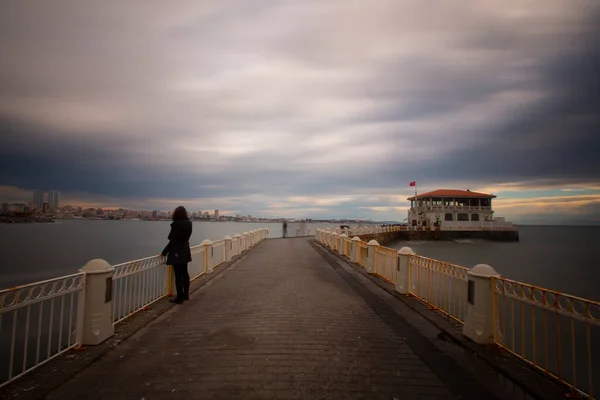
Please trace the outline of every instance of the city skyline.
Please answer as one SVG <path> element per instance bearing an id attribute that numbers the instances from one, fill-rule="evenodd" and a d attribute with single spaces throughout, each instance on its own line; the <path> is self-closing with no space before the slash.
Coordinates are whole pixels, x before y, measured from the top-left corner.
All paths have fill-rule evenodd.
<path id="1" fill-rule="evenodd" d="M 411 0 L 381 0 L 373 4 L 330 1 L 287 3 L 260 0 L 250 5 L 240 0 L 208 1 L 201 3 L 106 3 L 93 9 L 77 1 L 60 0 L 32 7 L 22 2 L 8 3 L 0 17 L 0 50 L 12 56 L 0 60 L 0 196 L 8 202 L 29 198 L 32 190 L 49 187 L 60 191 L 60 203 L 100 207 L 171 210 L 180 205 L 256 215 L 285 215 L 292 218 L 353 218 L 402 221 L 406 216 L 414 180 L 422 192 L 440 189 L 466 189 L 498 195 L 494 203 L 495 213 L 517 223 L 600 225 L 600 113 L 600 93 L 596 77 L 600 54 L 600 3 L 594 0 L 509 2 L 496 0 L 467 2 L 434 0 L 426 4 Z"/>

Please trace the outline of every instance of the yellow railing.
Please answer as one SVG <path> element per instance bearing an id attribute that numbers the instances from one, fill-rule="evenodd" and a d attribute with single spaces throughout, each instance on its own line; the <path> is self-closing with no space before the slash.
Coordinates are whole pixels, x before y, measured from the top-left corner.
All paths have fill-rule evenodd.
<path id="1" fill-rule="evenodd" d="M 356 262 L 364 268 L 368 267 L 367 266 L 367 263 L 368 247 L 366 242 L 362 241 L 358 241 L 356 244 L 356 253 L 357 251 L 356 258 Z"/>
<path id="2" fill-rule="evenodd" d="M 409 255 L 409 271 L 410 293 L 425 302 L 432 307 L 441 311 L 459 322 L 464 323 L 466 312 L 466 307 L 468 280 L 467 276 L 468 268 L 416 255 Z"/>
<path id="3" fill-rule="evenodd" d="M 397 279 L 397 273 L 398 259 L 397 250 L 381 246 L 375 248 L 374 269 L 375 274 L 383 278 L 384 280 L 396 283 Z"/>
<path id="4" fill-rule="evenodd" d="M 600 302 L 593 301 L 500 277 L 491 277 L 489 289 L 494 299 L 492 320 L 494 328 L 494 344 L 571 388 L 575 398 L 579 395 L 596 400 L 594 388 L 600 387 L 600 374 L 594 371 L 594 365 L 600 366 Z M 466 318 L 469 281 L 468 268 L 417 255 L 409 254 L 408 259 L 408 293 L 427 304 L 434 310 L 440 311 L 463 325 Z M 397 250 L 375 245 L 373 272 L 387 281 L 397 282 L 399 257 Z M 354 255 L 357 263 L 366 269 L 368 262 L 368 244 L 362 240 L 356 242 Z M 343 255 L 349 255 L 352 241 L 347 239 L 340 241 Z M 324 234 L 322 239 L 326 242 L 329 235 Z"/>
<path id="5" fill-rule="evenodd" d="M 600 386 L 600 374 L 594 372 L 593 365 L 600 366 L 600 303 L 500 277 L 493 278 L 495 319 L 497 323 L 494 338 L 495 343 L 502 348 L 567 385 L 575 391 L 594 399 L 594 388 Z"/>

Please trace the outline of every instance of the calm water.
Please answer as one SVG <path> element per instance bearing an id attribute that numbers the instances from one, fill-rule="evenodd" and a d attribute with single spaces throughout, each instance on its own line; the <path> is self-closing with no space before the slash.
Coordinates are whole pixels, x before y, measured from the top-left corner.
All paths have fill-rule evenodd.
<path id="1" fill-rule="evenodd" d="M 66 220 L 52 224 L 0 225 L 0 252 L 3 256 L 3 264 L 0 271 L 0 289 L 76 272 L 81 267 L 92 258 L 102 258 L 113 264 L 158 254 L 165 246 L 170 222 Z M 520 243 L 473 241 L 441 242 L 396 242 L 387 245 L 396 248 L 408 245 L 419 254 L 469 267 L 479 263 L 490 264 L 503 276 L 600 301 L 600 227 L 547 227 L 525 226 L 520 228 Z M 265 227 L 269 229 L 269 237 L 282 237 L 282 228 L 280 223 L 238 223 L 195 222 L 191 244 L 198 244 L 204 239 L 216 240 L 228 235 Z M 311 232 L 317 227 L 338 227 L 333 224 L 310 224 Z M 289 224 L 288 231 L 291 236 L 295 235 L 297 225 Z"/>
<path id="2" fill-rule="evenodd" d="M 102 258 L 112 264 L 133 260 L 159 254 L 167 243 L 170 221 L 112 221 L 90 220 L 65 220 L 50 224 L 0 224 L 0 253 L 2 257 L 2 263 L 0 267 L 0 289 L 74 273 L 88 261 L 95 258 Z M 282 227 L 281 223 L 258 223 L 206 222 L 196 221 L 193 226 L 192 245 L 200 244 L 203 239 L 217 240 L 226 235 L 232 236 L 236 233 L 241 233 L 255 229 L 269 228 L 269 237 L 282 237 Z M 331 228 L 340 227 L 333 224 L 308 224 L 313 234 L 316 227 Z M 288 224 L 288 234 L 293 237 L 299 224 Z"/>
<path id="3" fill-rule="evenodd" d="M 493 266 L 497 272 L 505 277 L 595 300 L 600 300 L 600 227 L 534 226 L 520 226 L 520 242 L 512 243 L 477 241 L 433 242 L 395 242 L 387 245 L 398 249 L 404 246 L 409 246 L 418 254 L 468 267 L 483 263 Z"/>

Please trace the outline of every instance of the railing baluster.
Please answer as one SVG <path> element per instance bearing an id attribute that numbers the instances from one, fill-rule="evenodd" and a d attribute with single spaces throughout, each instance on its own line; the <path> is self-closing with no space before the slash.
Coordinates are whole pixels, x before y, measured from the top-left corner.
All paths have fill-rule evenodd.
<path id="1" fill-rule="evenodd" d="M 9 381 L 12 377 L 14 364 L 14 357 L 15 345 L 17 322 L 17 318 L 18 310 L 15 310 L 13 315 L 13 319 L 11 339 L 10 353 L 9 364 Z"/>
<path id="2" fill-rule="evenodd" d="M 62 343 L 63 320 L 64 316 L 64 296 L 61 296 L 61 300 L 60 305 L 61 306 L 59 324 L 58 347 L 58 352 L 60 352 L 61 351 Z"/>
<path id="3" fill-rule="evenodd" d="M 524 358 L 525 356 L 526 358 L 525 336 L 525 328 L 524 307 L 525 303 L 521 301 L 521 352 Z M 522 298 L 524 289 L 523 286 L 520 286 L 520 294 Z"/>
<path id="4" fill-rule="evenodd" d="M 556 324 L 557 334 L 556 340 L 557 342 L 557 376 L 562 379 L 562 359 L 560 333 L 560 320 L 558 312 L 558 298 L 559 297 L 555 296 L 555 305 L 554 303 L 555 309 Z"/>
<path id="5" fill-rule="evenodd" d="M 589 385 L 588 392 L 590 397 L 594 398 L 593 370 L 592 363 L 592 349 L 590 335 L 590 327 L 589 323 L 586 323 L 586 338 L 587 342 L 588 370 L 588 387 Z M 588 316 L 590 312 L 590 308 L 588 304 L 587 309 L 586 316 Z"/>
<path id="6" fill-rule="evenodd" d="M 24 341 L 23 360 L 22 373 L 26 371 L 27 363 L 27 359 L 29 332 L 29 323 L 31 311 L 31 306 L 27 306 L 26 309 L 25 331 L 24 337 Z"/>
<path id="7" fill-rule="evenodd" d="M 73 311 L 74 299 L 74 293 L 70 293 L 70 302 L 69 321 L 68 330 L 69 334 L 68 339 L 68 347 L 70 347 L 73 341 L 72 338 L 73 333 L 72 330 Z"/>
<path id="8" fill-rule="evenodd" d="M 39 306 L 38 327 L 36 340 L 37 338 L 36 351 L 36 360 L 35 364 L 37 365 L 39 362 L 40 351 L 41 345 L 41 337 L 42 337 L 41 333 L 43 317 L 43 308 L 44 302 L 39 302 Z M 2 315 L 0 313 L 0 320 L 1 322 L 1 317 Z M 1 328 L 0 331 L 1 333 Z"/>
<path id="9" fill-rule="evenodd" d="M 571 330 L 571 339 L 572 361 L 573 383 L 573 387 L 577 387 L 576 361 L 576 352 L 575 335 L 574 320 L 572 316 L 571 316 L 570 320 Z M 571 313 L 573 313 L 573 301 L 571 300 L 569 301 L 570 309 Z"/>
<path id="10" fill-rule="evenodd" d="M 50 327 L 49 332 L 48 343 L 47 358 L 50 358 L 51 352 L 51 347 L 52 331 L 54 319 L 54 299 L 53 297 L 51 301 L 50 314 Z"/>

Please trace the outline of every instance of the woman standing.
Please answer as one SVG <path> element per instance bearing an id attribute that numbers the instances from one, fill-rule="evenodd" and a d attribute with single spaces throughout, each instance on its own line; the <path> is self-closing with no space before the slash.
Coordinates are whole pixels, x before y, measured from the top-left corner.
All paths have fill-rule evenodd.
<path id="1" fill-rule="evenodd" d="M 192 223 L 189 219 L 186 210 L 183 206 L 179 206 L 173 211 L 171 229 L 168 238 L 169 242 L 162 252 L 162 257 L 167 256 L 167 265 L 172 265 L 174 270 L 176 290 L 177 294 L 176 298 L 169 301 L 180 305 L 184 300 L 189 300 L 189 293 L 190 279 L 188 271 L 188 263 L 191 262 L 191 252 L 189 242 L 192 232 Z"/>

